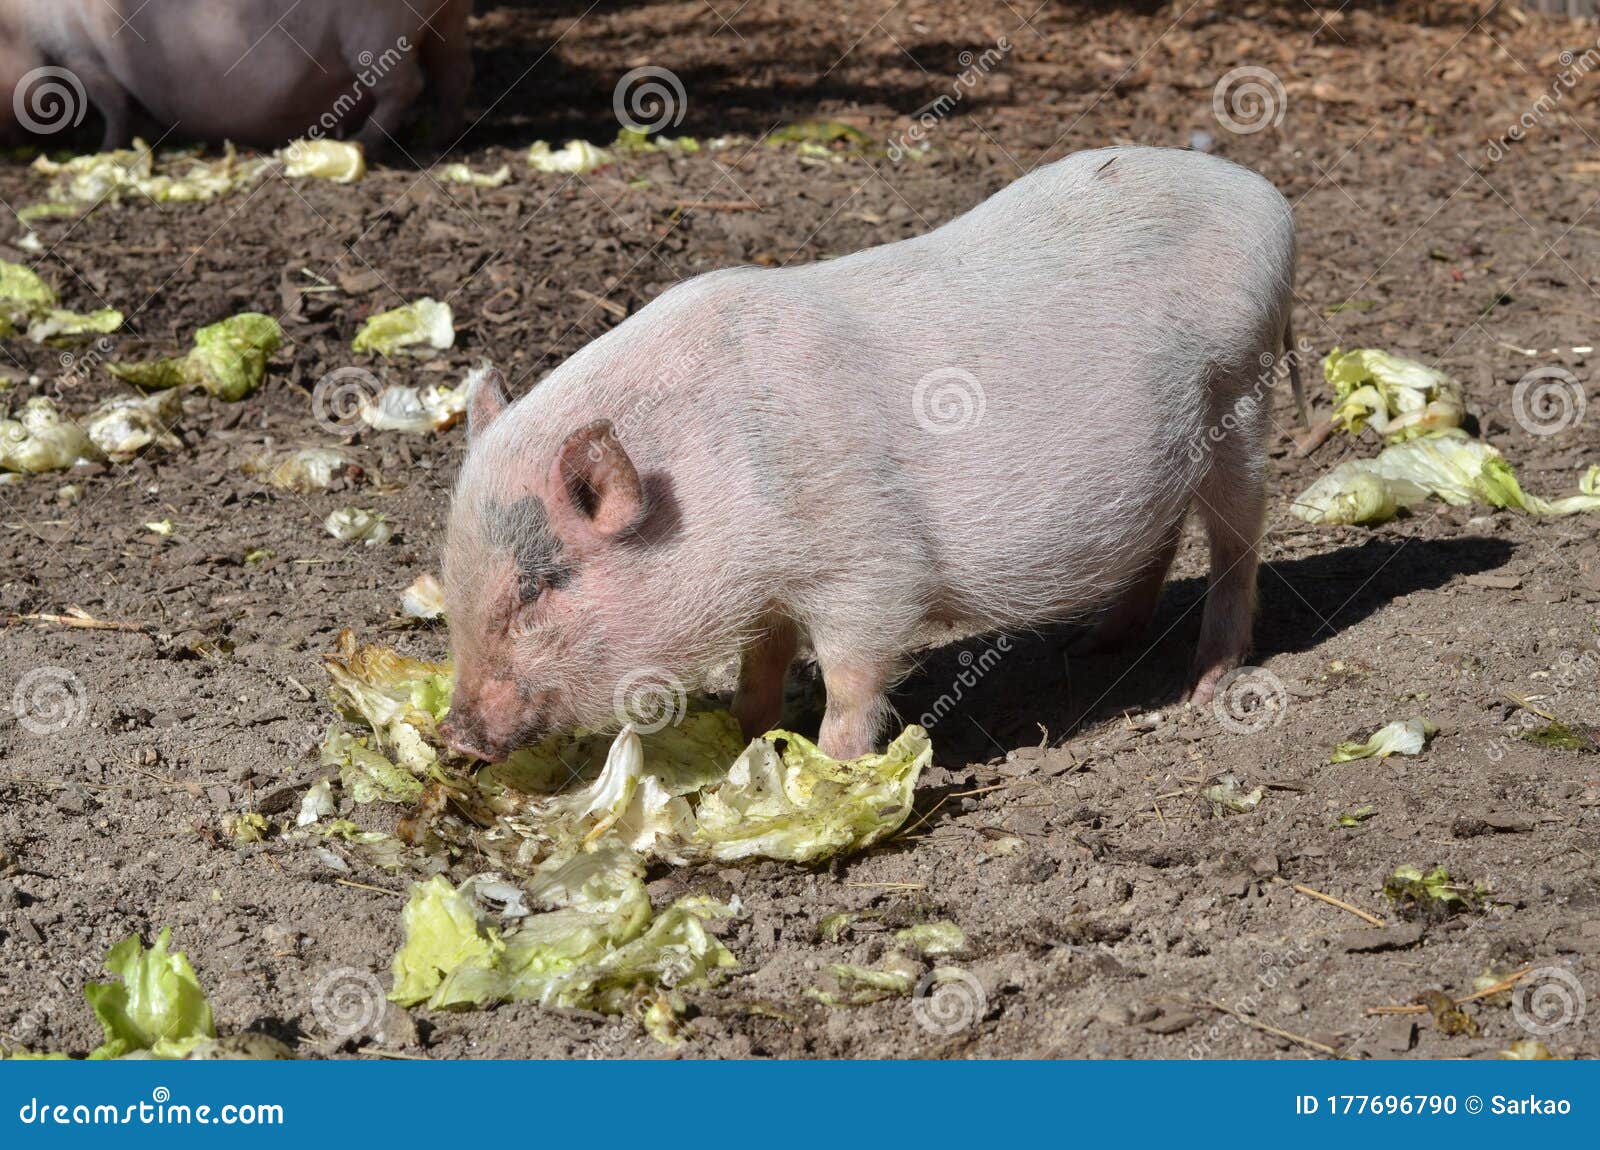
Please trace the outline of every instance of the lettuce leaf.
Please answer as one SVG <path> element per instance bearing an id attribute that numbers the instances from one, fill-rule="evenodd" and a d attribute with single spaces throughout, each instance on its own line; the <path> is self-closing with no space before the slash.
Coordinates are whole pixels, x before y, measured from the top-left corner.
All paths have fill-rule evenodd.
<path id="1" fill-rule="evenodd" d="M 356 353 L 370 352 L 387 357 L 403 353 L 424 355 L 453 347 L 455 335 L 450 305 L 425 297 L 407 305 L 371 316 L 362 326 L 351 345 Z"/>
<path id="2" fill-rule="evenodd" d="M 1392 722 L 1375 731 L 1367 740 L 1342 742 L 1335 747 L 1329 762 L 1338 763 L 1367 758 L 1385 758 L 1396 754 L 1410 756 L 1419 754 L 1427 743 L 1437 732 L 1437 726 L 1425 717 L 1416 716 L 1411 718 Z"/>
<path id="3" fill-rule="evenodd" d="M 1392 443 L 1459 426 L 1465 413 L 1459 385 L 1446 374 L 1414 360 L 1370 348 L 1342 352 L 1336 347 L 1323 361 L 1325 379 L 1334 389 L 1336 398 L 1333 422 L 1355 435 L 1368 424 Z"/>
<path id="4" fill-rule="evenodd" d="M 171 930 L 164 928 L 153 947 L 145 949 L 137 936 L 131 936 L 112 948 L 105 958 L 105 969 L 120 981 L 88 984 L 85 995 L 101 1025 L 106 1039 L 90 1058 L 116 1058 L 144 1050 L 159 1058 L 181 1058 L 216 1035 L 211 1008 L 184 952 L 168 952 Z"/>

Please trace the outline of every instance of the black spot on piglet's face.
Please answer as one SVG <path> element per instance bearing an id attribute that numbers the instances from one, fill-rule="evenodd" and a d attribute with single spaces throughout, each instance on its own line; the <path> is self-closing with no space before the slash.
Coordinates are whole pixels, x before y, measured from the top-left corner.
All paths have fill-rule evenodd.
<path id="1" fill-rule="evenodd" d="M 485 505 L 484 514 L 485 539 L 491 547 L 510 553 L 518 573 L 520 599 L 525 602 L 535 598 L 544 587 L 562 589 L 570 580 L 573 570 L 562 558 L 562 542 L 550 526 L 547 509 L 539 497 L 530 495 L 511 503 L 492 501 Z"/>

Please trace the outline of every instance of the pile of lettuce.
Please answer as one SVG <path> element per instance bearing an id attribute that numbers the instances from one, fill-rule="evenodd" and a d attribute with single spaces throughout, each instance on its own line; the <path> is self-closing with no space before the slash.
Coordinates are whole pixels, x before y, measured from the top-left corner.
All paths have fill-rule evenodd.
<path id="1" fill-rule="evenodd" d="M 358 644 L 347 630 L 325 662 L 340 715 L 323 739 L 322 760 L 352 803 L 383 800 L 416 806 L 401 823 L 403 846 L 369 831 L 365 841 L 391 863 L 409 851 L 430 859 L 477 857 L 491 866 L 457 885 L 438 873 L 414 886 L 404 915 L 405 943 L 395 959 L 392 999 L 444 1009 L 519 1000 L 633 1015 L 661 1040 L 670 1042 L 681 1003 L 677 993 L 735 962 L 706 925 L 738 913 L 738 907 L 695 896 L 654 908 L 642 883 L 646 864 L 767 858 L 810 864 L 866 848 L 899 830 L 911 812 L 916 781 L 933 754 L 926 731 L 910 726 L 883 752 L 842 763 L 797 734 L 776 730 L 746 743 L 727 711 L 694 704 L 677 723 L 655 731 L 586 732 L 550 737 L 476 773 L 444 748 L 437 732 L 451 700 L 450 666 L 407 658 L 386 647 Z M 308 798 L 300 832 L 360 843 L 327 794 Z"/>
<path id="2" fill-rule="evenodd" d="M 1374 349 L 1333 350 L 1324 361 L 1324 373 L 1335 394 L 1334 424 L 1355 435 L 1370 425 L 1387 443 L 1376 457 L 1342 461 L 1297 497 L 1289 510 L 1308 523 L 1370 525 L 1386 522 L 1403 510 L 1435 497 L 1455 507 L 1479 503 L 1547 518 L 1600 510 L 1600 465 L 1590 466 L 1578 481 L 1578 494 L 1552 500 L 1524 492 L 1512 467 L 1495 447 L 1473 438 L 1459 427 L 1463 414 L 1460 387 L 1441 372 L 1417 362 Z"/>
<path id="3" fill-rule="evenodd" d="M 76 156 L 60 162 L 41 155 L 31 167 L 50 182 L 47 201 L 20 210 L 17 217 L 24 223 L 51 216 L 76 214 L 105 202 L 119 202 L 123 197 L 139 196 L 157 203 L 205 202 L 250 190 L 276 171 L 289 178 L 318 178 L 346 184 L 361 179 L 366 171 L 363 152 L 358 144 L 329 140 L 297 140 L 270 156 L 241 157 L 230 143 L 220 157 L 209 160 L 193 149 L 158 155 L 143 139 L 135 139 L 131 148 Z"/>

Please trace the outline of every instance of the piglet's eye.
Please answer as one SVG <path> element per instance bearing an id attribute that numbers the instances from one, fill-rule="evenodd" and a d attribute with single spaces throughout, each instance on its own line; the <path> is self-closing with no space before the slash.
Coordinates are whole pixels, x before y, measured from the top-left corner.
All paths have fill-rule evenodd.
<path id="1" fill-rule="evenodd" d="M 521 580 L 519 586 L 519 592 L 521 600 L 525 604 L 531 603 L 539 599 L 549 588 L 549 581 L 544 575 L 526 575 Z"/>
<path id="2" fill-rule="evenodd" d="M 525 601 L 513 612 L 509 625 L 509 631 L 514 635 L 525 634 L 533 629 L 538 623 L 540 600 L 536 597 Z"/>

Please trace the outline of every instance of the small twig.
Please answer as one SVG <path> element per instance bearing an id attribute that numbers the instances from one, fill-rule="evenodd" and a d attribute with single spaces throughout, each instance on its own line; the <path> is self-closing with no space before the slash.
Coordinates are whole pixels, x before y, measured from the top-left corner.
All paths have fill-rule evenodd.
<path id="1" fill-rule="evenodd" d="M 7 618 L 7 625 L 29 622 L 44 623 L 83 629 L 141 633 L 147 630 L 147 624 L 131 622 L 101 620 L 76 607 L 69 607 L 65 614 L 44 613 L 14 614 Z"/>
<path id="2" fill-rule="evenodd" d="M 848 887 L 862 888 L 912 890 L 919 890 L 926 889 L 926 883 L 890 882 L 847 881 L 844 885 Z"/>
<path id="3" fill-rule="evenodd" d="M 624 319 L 628 316 L 627 309 L 622 305 L 580 288 L 570 288 L 572 294 L 606 311 L 617 318 Z"/>
<path id="4" fill-rule="evenodd" d="M 1335 1058 L 1341 1057 L 1341 1053 L 1337 1049 L 1304 1036 L 1261 1022 L 1232 1009 L 1213 1002 L 1209 1001 L 1199 1004 L 1212 1010 L 1229 1015 L 1245 1025 L 1261 1032 L 1278 1037 Z"/>
<path id="5" fill-rule="evenodd" d="M 335 880 L 336 884 L 401 898 L 407 897 L 400 892 L 361 882 L 340 878 Z"/>
<path id="6" fill-rule="evenodd" d="M 1335 897 L 1298 883 L 1288 883 L 1279 877 L 1273 880 L 1288 885 L 1296 892 L 1319 900 L 1355 915 L 1375 927 L 1383 927 L 1387 925 L 1384 920 L 1363 910 Z"/>
<path id="7" fill-rule="evenodd" d="M 1530 973 L 1534 968 L 1530 966 L 1522 969 L 1485 988 L 1460 998 L 1452 998 L 1452 1003 L 1457 1006 L 1487 998 L 1512 988 Z M 1365 1016 L 1386 1015 L 1404 1015 L 1428 1013 L 1429 1008 L 1421 1003 L 1400 1005 L 1370 1007 L 1363 1012 Z"/>
<path id="8" fill-rule="evenodd" d="M 1558 718 L 1555 714 L 1537 705 L 1527 696 L 1511 690 L 1503 690 L 1503 697 L 1517 705 L 1517 706 L 1549 721 L 1554 722 Z"/>
<path id="9" fill-rule="evenodd" d="M 674 210 L 681 212 L 695 210 L 728 212 L 763 211 L 765 206 L 755 201 L 729 201 L 676 201 L 673 205 Z"/>
<path id="10" fill-rule="evenodd" d="M 909 827 L 904 828 L 891 837 L 902 838 L 909 835 L 922 825 L 945 804 L 951 796 L 947 795 L 940 798 L 938 802 Z"/>
<path id="11" fill-rule="evenodd" d="M 1322 420 L 1317 424 L 1303 432 L 1293 436 L 1294 458 L 1301 459 L 1310 456 L 1331 437 L 1335 429 L 1334 423 L 1330 420 Z"/>

